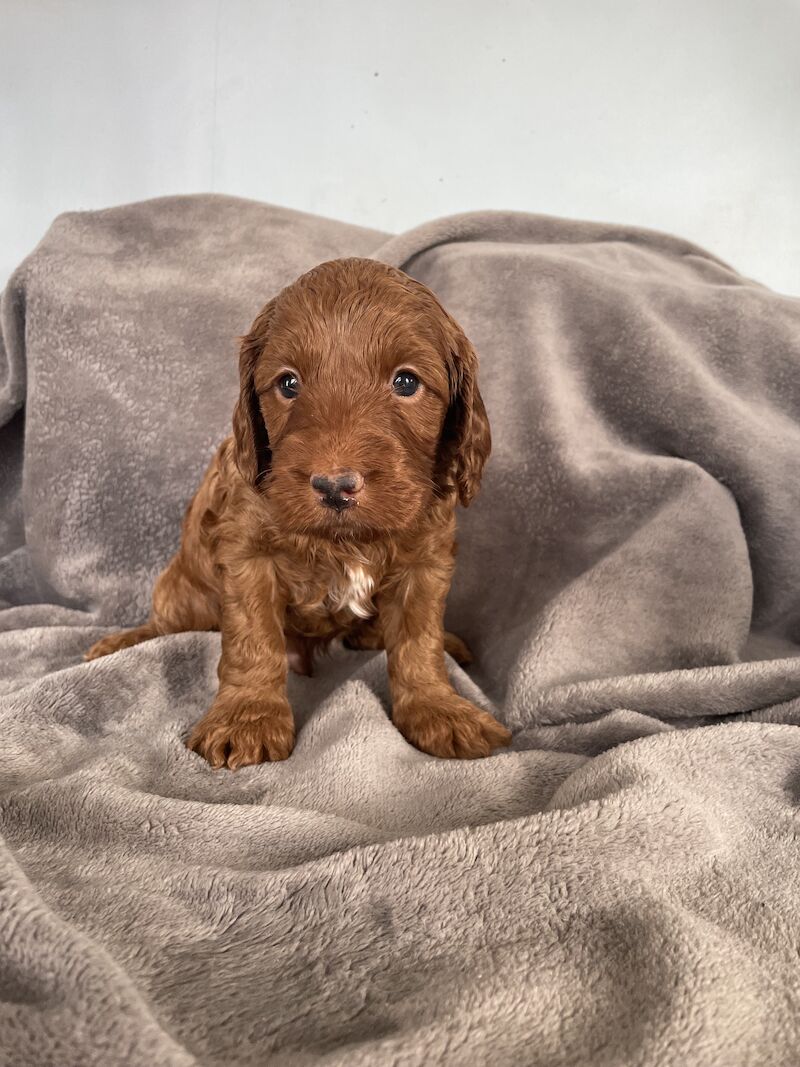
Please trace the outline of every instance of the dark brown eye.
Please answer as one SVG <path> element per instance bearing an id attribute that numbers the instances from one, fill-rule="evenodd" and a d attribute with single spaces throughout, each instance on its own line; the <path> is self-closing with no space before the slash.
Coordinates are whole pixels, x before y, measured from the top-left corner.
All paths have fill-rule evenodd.
<path id="1" fill-rule="evenodd" d="M 392 383 L 393 390 L 398 395 L 404 397 L 409 397 L 414 395 L 419 388 L 420 382 L 417 376 L 412 372 L 408 370 L 401 370 L 395 376 Z"/>
<path id="2" fill-rule="evenodd" d="M 276 385 L 278 390 L 285 399 L 293 399 L 298 396 L 300 388 L 300 382 L 296 375 L 290 372 L 286 372 L 277 381 Z"/>

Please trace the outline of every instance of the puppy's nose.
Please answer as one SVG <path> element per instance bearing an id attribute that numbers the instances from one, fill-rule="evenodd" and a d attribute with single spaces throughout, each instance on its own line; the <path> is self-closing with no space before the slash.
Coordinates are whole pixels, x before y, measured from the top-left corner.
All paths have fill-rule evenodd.
<path id="1" fill-rule="evenodd" d="M 363 477 L 360 473 L 350 470 L 338 469 L 327 474 L 315 474 L 311 476 L 310 481 L 312 487 L 320 496 L 320 501 L 323 506 L 332 508 L 338 512 L 356 504 L 356 497 L 362 488 L 364 483 Z"/>

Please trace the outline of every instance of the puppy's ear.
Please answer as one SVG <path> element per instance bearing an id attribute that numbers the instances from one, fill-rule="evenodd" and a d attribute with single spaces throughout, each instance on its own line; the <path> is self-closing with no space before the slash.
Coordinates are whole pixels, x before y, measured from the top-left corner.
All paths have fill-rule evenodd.
<path id="1" fill-rule="evenodd" d="M 443 425 L 437 469 L 438 480 L 455 487 L 462 506 L 467 507 L 478 491 L 484 466 L 491 452 L 491 438 L 489 422 L 478 386 L 478 360 L 474 349 L 458 324 L 445 312 L 448 353 L 446 357 L 450 388 L 450 401 Z"/>
<path id="2" fill-rule="evenodd" d="M 240 383 L 240 394 L 233 413 L 234 460 L 241 475 L 247 483 L 256 488 L 270 469 L 271 453 L 268 432 L 264 421 L 254 383 L 255 367 L 267 341 L 275 303 L 274 299 L 266 305 L 255 320 L 248 334 L 240 339 L 239 367 Z"/>

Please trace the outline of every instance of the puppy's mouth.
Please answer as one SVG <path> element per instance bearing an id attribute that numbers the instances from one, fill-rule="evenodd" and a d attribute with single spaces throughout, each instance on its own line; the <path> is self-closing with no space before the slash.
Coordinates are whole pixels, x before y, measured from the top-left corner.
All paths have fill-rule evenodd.
<path id="1" fill-rule="evenodd" d="M 308 474 L 296 468 L 273 469 L 272 476 L 266 487 L 274 522 L 288 534 L 305 534 L 329 540 L 373 541 L 399 533 L 417 518 L 423 502 L 413 483 L 394 472 L 366 470 L 364 474 L 348 469 L 338 468 L 319 474 Z"/>
<path id="2" fill-rule="evenodd" d="M 318 499 L 312 506 L 313 511 L 312 530 L 315 534 L 334 540 L 344 538 L 371 540 L 378 536 L 391 532 L 383 523 L 377 524 L 375 514 L 368 501 L 351 496 L 345 496 L 340 499 Z"/>

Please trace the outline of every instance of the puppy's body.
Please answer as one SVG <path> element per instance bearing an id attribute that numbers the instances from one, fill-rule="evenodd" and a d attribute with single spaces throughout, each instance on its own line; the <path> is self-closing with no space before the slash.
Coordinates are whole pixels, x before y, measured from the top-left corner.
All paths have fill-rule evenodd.
<path id="1" fill-rule="evenodd" d="M 222 632 L 219 696 L 188 742 L 214 765 L 236 766 L 289 756 L 294 743 L 294 724 L 286 696 L 286 668 L 309 674 L 315 651 L 340 636 L 350 648 L 387 648 L 395 724 L 412 744 L 437 756 L 485 756 L 511 736 L 492 717 L 454 693 L 445 672 L 444 648 L 464 663 L 470 658 L 464 644 L 443 630 L 444 605 L 455 561 L 455 501 L 470 502 L 489 450 L 488 425 L 477 388 L 475 355 L 462 333 L 426 288 L 393 269 L 367 260 L 344 260 L 320 265 L 268 304 L 243 342 L 240 356 L 241 396 L 234 415 L 234 434 L 222 443 L 185 515 L 180 549 L 156 583 L 151 618 L 145 625 L 101 640 L 88 653 L 92 659 L 161 634 L 219 628 Z"/>

